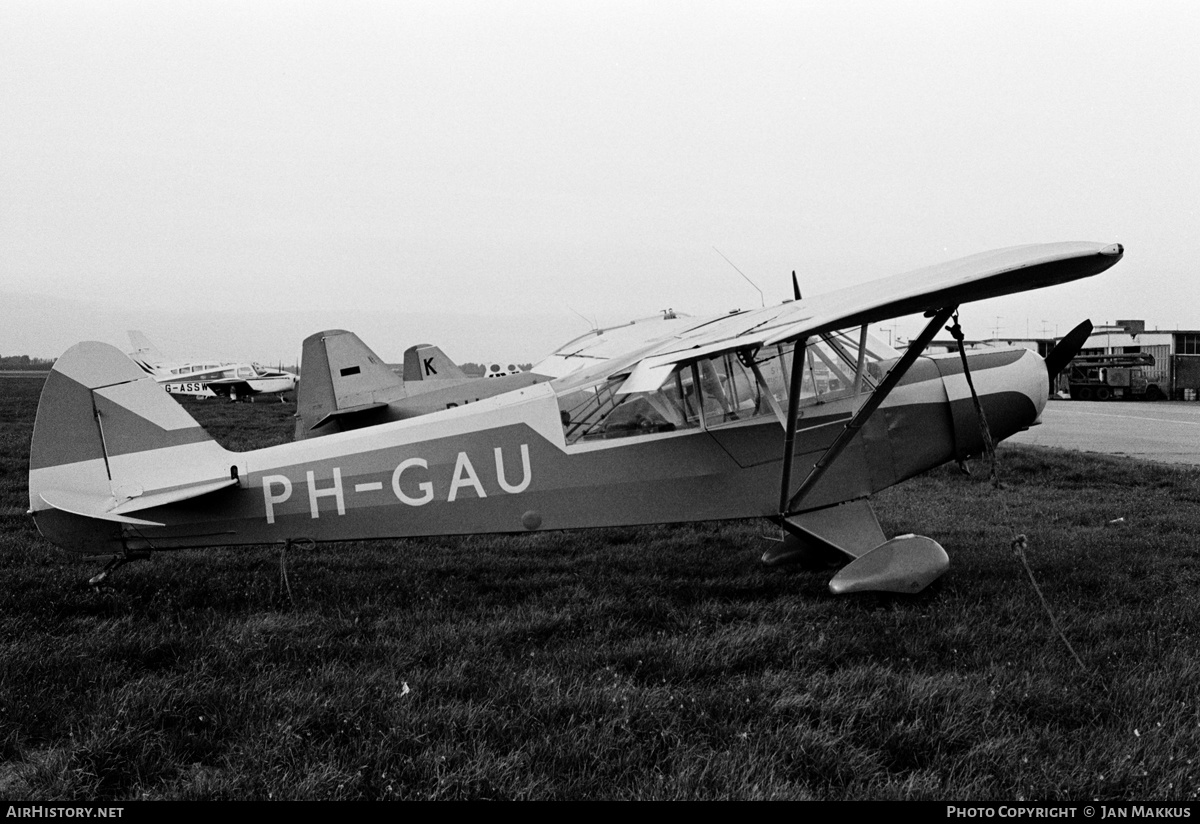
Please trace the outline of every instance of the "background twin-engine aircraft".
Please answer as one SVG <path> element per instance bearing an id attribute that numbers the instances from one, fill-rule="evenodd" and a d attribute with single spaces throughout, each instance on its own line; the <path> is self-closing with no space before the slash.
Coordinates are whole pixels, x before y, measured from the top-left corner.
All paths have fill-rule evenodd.
<path id="1" fill-rule="evenodd" d="M 1071 281 L 1103 272 L 1121 259 L 1122 246 L 1080 242 L 1017 247 L 990 252 L 783 305 L 703 319 L 668 317 L 606 337 L 598 332 L 565 346 L 529 373 L 549 378 L 462 405 L 244 453 L 226 451 L 117 349 L 100 343 L 79 343 L 56 361 L 40 400 L 30 459 L 30 507 L 42 535 L 69 551 L 113 557 L 113 564 L 165 549 L 306 539 L 332 541 L 430 535 L 510 532 L 762 517 L 778 525 L 786 539 L 763 558 L 769 562 L 815 552 L 847 563 L 829 584 L 832 591 L 919 591 L 948 569 L 947 553 L 933 540 L 912 535 L 886 539 L 869 503 L 870 494 L 945 462 L 980 452 L 982 437 L 961 355 L 925 356 L 922 350 L 962 303 Z M 1044 361 L 1031 350 L 974 352 L 965 357 L 992 435 L 1001 439 L 1035 423 L 1048 398 L 1049 372 L 1063 368 L 1086 335 L 1072 335 Z M 930 320 L 902 355 L 869 336 L 867 324 L 922 311 Z M 371 385 L 345 405 L 331 374 L 333 406 L 323 413 L 339 429 L 391 404 Z M 373 358 L 353 335 L 313 336 L 338 379 L 362 376 L 371 360 L 351 363 L 329 355 L 331 343 Z"/>
<path id="2" fill-rule="evenodd" d="M 168 393 L 202 397 L 220 396 L 233 401 L 262 394 L 281 394 L 295 388 L 299 379 L 294 374 L 281 370 L 272 370 L 255 363 L 243 362 L 191 361 L 173 361 L 164 356 L 141 331 L 129 330 L 128 335 L 134 350 L 129 357 L 155 379 Z"/>

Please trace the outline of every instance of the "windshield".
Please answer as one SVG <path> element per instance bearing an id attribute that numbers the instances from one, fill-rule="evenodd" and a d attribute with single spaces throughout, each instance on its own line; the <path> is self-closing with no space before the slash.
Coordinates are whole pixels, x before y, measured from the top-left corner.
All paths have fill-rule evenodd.
<path id="1" fill-rule="evenodd" d="M 794 344 L 783 344 L 756 349 L 731 350 L 676 365 L 655 391 L 620 392 L 629 372 L 563 391 L 558 400 L 567 443 L 723 427 L 770 416 L 784 421 Z M 800 350 L 804 359 L 799 404 L 800 408 L 852 397 L 872 390 L 881 378 L 881 362 L 897 356 L 895 352 L 858 328 L 818 335 Z"/>

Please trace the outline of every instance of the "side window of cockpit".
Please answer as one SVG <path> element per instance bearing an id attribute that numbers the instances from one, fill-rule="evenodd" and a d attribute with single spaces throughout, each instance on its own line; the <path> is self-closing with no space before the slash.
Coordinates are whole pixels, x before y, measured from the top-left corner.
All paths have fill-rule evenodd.
<path id="1" fill-rule="evenodd" d="M 851 396 L 872 389 L 882 377 L 881 358 L 895 353 L 868 337 L 866 348 L 860 346 L 863 336 L 861 328 L 827 333 L 810 339 L 801 351 L 803 370 L 800 387 L 800 406 L 808 406 Z M 786 406 L 791 373 L 793 345 L 762 347 L 755 355 L 754 362 L 775 403 L 781 408 Z"/>
<path id="2" fill-rule="evenodd" d="M 699 425 L 700 403 L 696 388 L 695 376 L 690 365 L 683 365 L 677 367 L 656 394 L 659 394 L 666 405 L 689 426 Z"/>
<path id="3" fill-rule="evenodd" d="M 699 405 L 693 391 L 689 365 L 688 378 L 685 383 L 678 374 L 673 374 L 660 389 L 652 392 L 622 393 L 617 392 L 624 380 L 620 378 L 558 396 L 560 414 L 567 442 L 571 443 L 665 433 L 699 426 Z"/>
<path id="4" fill-rule="evenodd" d="M 695 365 L 701 389 L 703 412 L 706 425 L 713 426 L 773 413 L 756 378 L 735 352 L 726 352 L 710 359 L 703 360 Z"/>
<path id="5" fill-rule="evenodd" d="M 792 357 L 792 344 L 763 347 L 754 356 L 754 362 L 765 383 L 773 401 L 782 408 L 787 406 L 787 395 L 789 382 L 788 378 Z"/>
<path id="6" fill-rule="evenodd" d="M 841 343 L 831 336 L 811 343 L 806 348 L 806 367 L 812 380 L 804 382 L 806 387 L 811 386 L 812 396 L 821 401 L 844 397 L 852 393 L 855 386 L 855 376 L 857 365 L 850 351 Z"/>
<path id="7" fill-rule="evenodd" d="M 646 393 L 625 396 L 624 401 L 616 405 L 607 416 L 599 430 L 599 434 L 605 438 L 623 437 L 650 434 L 675 430 L 676 425 L 667 419 L 663 412 L 653 404 Z"/>

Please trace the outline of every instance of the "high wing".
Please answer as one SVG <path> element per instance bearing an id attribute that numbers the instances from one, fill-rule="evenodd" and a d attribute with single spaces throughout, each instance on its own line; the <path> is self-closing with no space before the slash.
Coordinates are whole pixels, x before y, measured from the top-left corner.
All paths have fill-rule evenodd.
<path id="1" fill-rule="evenodd" d="M 610 327 L 596 328 L 567 342 L 541 361 L 533 365 L 530 371 L 555 378 L 559 378 L 610 362 L 617 357 L 628 357 L 630 353 L 639 351 L 649 343 L 662 341 L 673 335 L 678 335 L 704 324 L 706 320 L 668 310 L 659 315 L 637 319 Z"/>
<path id="2" fill-rule="evenodd" d="M 647 391 L 660 385 L 675 364 L 723 352 L 790 342 L 820 333 L 921 312 L 932 312 L 966 303 L 1072 281 L 1100 273 L 1117 263 L 1123 255 L 1122 245 L 1081 242 L 1015 246 L 984 253 L 772 307 L 728 315 L 661 341 L 633 365 L 621 392 Z"/>
<path id="3" fill-rule="evenodd" d="M 811 456 L 811 463 L 793 476 L 798 432 L 813 425 L 798 420 L 806 357 L 790 357 L 786 411 L 775 409 L 784 430 L 777 524 L 792 538 L 821 544 L 854 560 L 831 581 L 830 588 L 836 593 L 875 589 L 916 592 L 948 570 L 949 560 L 942 546 L 925 537 L 904 536 L 886 542 L 867 502 L 850 498 L 842 506 L 814 510 L 813 500 L 820 498 L 820 483 L 921 355 L 925 347 L 962 303 L 1058 284 L 1097 274 L 1116 264 L 1124 254 L 1121 244 L 1061 243 L 998 250 L 777 306 L 715 318 L 608 363 L 608 381 L 622 380 L 614 394 L 655 393 L 675 374 L 681 397 L 686 390 L 677 376 L 691 364 L 693 390 L 705 380 L 696 367 L 703 361 L 737 354 L 737 358 L 752 369 L 765 394 L 769 387 L 755 365 L 760 350 L 794 345 L 794 352 L 806 351 L 810 340 L 828 340 L 831 333 L 860 326 L 859 384 L 868 323 L 922 311 L 928 319 L 924 330 L 893 363 L 847 419 L 825 426 L 830 440 Z M 586 376 L 592 381 L 605 373 L 594 367 L 556 381 L 561 388 Z M 763 560 L 773 563 L 770 551 Z"/>

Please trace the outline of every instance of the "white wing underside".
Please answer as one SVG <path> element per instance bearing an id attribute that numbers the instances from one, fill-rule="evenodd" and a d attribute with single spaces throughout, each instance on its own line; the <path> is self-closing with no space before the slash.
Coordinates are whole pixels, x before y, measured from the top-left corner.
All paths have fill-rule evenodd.
<path id="1" fill-rule="evenodd" d="M 647 349 L 633 362 L 609 372 L 614 377 L 628 369 L 628 377 L 620 392 L 650 391 L 658 387 L 676 364 L 725 352 L 790 342 L 828 331 L 877 322 L 904 315 L 957 306 L 965 303 L 1040 288 L 1098 274 L 1119 261 L 1124 251 L 1119 244 L 1070 242 L 1012 247 L 984 253 L 772 307 L 738 313 L 711 320 L 661 340 Z"/>

